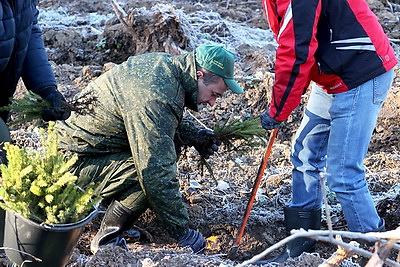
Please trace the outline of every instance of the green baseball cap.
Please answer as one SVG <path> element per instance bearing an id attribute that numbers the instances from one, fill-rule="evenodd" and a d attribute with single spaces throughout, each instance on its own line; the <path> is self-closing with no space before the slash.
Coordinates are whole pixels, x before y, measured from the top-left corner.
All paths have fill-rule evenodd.
<path id="1" fill-rule="evenodd" d="M 234 55 L 230 52 L 225 49 L 221 46 L 209 45 L 200 45 L 196 50 L 196 60 L 199 66 L 218 75 L 222 77 L 229 89 L 235 93 L 240 94 L 244 92 L 242 88 L 239 85 L 234 79 Z"/>

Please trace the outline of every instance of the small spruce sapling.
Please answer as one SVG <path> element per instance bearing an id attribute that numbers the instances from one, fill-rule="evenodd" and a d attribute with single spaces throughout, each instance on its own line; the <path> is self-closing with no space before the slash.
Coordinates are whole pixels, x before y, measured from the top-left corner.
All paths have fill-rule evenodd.
<path id="1" fill-rule="evenodd" d="M 50 121 L 47 133 L 42 129 L 40 130 L 41 138 L 41 145 L 38 150 L 28 150 L 9 143 L 5 143 L 4 147 L 7 153 L 8 165 L 4 164 L 0 165 L 1 174 L 0 187 L 1 208 L 14 211 L 20 214 L 24 217 L 32 220 L 38 223 L 57 224 L 73 223 L 83 219 L 92 211 L 94 206 L 101 199 L 93 195 L 95 184 L 91 184 L 83 190 L 76 184 L 78 177 L 69 172 L 70 167 L 78 160 L 76 155 L 69 157 L 58 151 L 58 140 L 56 131 L 54 129 L 54 123 Z"/>

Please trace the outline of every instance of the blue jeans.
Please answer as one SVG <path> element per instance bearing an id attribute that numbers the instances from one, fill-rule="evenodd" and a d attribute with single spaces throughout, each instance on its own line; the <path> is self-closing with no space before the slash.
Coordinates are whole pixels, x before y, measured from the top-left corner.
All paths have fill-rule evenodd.
<path id="1" fill-rule="evenodd" d="M 365 179 L 365 168 L 363 164 L 377 119 L 383 103 L 386 98 L 392 83 L 394 71 L 391 70 L 349 91 L 336 94 L 327 94 L 318 86 L 314 85 L 311 93 L 303 119 L 295 137 L 292 147 L 291 160 L 294 166 L 292 173 L 293 185 L 292 201 L 289 206 L 306 209 L 314 209 L 322 207 L 322 199 L 320 175 L 323 171 L 330 190 L 334 192 L 341 205 L 350 231 L 363 232 L 373 231 L 382 226 L 383 221 L 377 213 Z"/>

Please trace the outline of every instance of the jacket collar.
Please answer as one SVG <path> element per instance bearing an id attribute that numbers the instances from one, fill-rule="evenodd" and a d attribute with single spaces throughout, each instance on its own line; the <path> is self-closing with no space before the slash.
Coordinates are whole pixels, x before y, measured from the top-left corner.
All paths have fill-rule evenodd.
<path id="1" fill-rule="evenodd" d="M 186 53 L 172 57 L 171 61 L 181 70 L 180 77 L 179 77 L 184 90 L 185 96 L 185 106 L 192 110 L 197 112 L 198 110 L 197 100 L 198 96 L 198 82 L 196 72 L 196 63 L 194 51 L 190 53 Z"/>

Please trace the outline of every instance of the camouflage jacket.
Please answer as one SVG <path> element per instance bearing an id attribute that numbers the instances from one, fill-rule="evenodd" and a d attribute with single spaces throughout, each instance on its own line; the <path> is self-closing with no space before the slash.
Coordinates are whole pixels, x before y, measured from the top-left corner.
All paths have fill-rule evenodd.
<path id="1" fill-rule="evenodd" d="M 161 222 L 173 235 L 174 229 L 186 229 L 188 222 L 188 214 L 183 204 L 179 190 L 179 183 L 176 177 L 177 165 L 177 155 L 175 150 L 174 139 L 177 129 L 182 121 L 184 106 L 197 111 L 197 100 L 198 88 L 194 52 L 176 56 L 164 53 L 150 53 L 142 55 L 131 57 L 125 62 L 113 68 L 90 83 L 82 93 L 91 90 L 97 95 L 98 99 L 94 114 L 85 116 L 73 114 L 68 120 L 57 124 L 56 128 L 59 134 L 60 148 L 76 153 L 80 156 L 98 156 L 130 150 L 136 167 L 139 181 L 149 201 L 151 207 Z"/>

